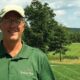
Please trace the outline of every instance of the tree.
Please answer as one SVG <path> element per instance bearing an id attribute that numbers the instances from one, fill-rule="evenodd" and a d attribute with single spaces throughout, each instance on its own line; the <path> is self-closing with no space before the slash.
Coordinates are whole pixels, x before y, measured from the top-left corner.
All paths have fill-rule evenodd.
<path id="1" fill-rule="evenodd" d="M 68 32 L 66 27 L 61 24 L 57 24 L 59 25 L 55 26 L 53 33 L 53 39 L 52 36 L 50 41 L 49 48 L 50 51 L 55 51 L 55 53 L 59 53 L 60 55 L 60 62 L 62 58 L 61 57 L 61 56 L 63 53 L 64 55 L 67 50 L 66 45 L 70 43 L 69 39 L 68 38 Z"/>
<path id="2" fill-rule="evenodd" d="M 27 18 L 27 22 L 28 20 L 30 24 L 30 27 L 26 27 L 25 31 L 24 32 L 24 40 L 28 45 L 39 48 L 45 52 L 49 50 L 52 51 L 53 49 L 56 53 L 57 52 L 59 51 L 61 55 L 65 50 L 65 47 L 64 47 L 67 43 L 67 42 L 66 38 L 67 40 L 66 30 L 63 25 L 60 24 L 56 21 L 55 21 L 54 17 L 56 16 L 53 10 L 49 7 L 47 3 L 42 4 L 42 3 L 36 0 L 33 0 L 31 4 L 31 5 L 26 7 L 25 10 L 26 14 L 25 12 Z"/>
<path id="3" fill-rule="evenodd" d="M 29 22 L 31 26 L 30 28 L 25 29 L 24 34 L 25 34 L 25 38 L 24 41 L 29 45 L 34 46 L 32 47 L 37 47 L 43 50 L 44 52 L 48 50 L 49 40 L 49 36 L 52 34 L 53 28 L 56 24 L 56 21 L 54 19 L 55 13 L 54 15 L 52 8 L 51 10 L 49 6 L 48 8 L 48 4 L 46 3 L 42 5 L 41 2 L 37 1 L 38 0 L 33 0 L 30 6 L 27 6 L 25 9 L 27 19 Z"/>

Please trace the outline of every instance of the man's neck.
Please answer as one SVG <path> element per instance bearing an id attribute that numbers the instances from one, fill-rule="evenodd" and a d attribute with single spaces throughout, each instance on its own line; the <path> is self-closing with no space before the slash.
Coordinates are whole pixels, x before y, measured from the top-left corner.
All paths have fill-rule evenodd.
<path id="1" fill-rule="evenodd" d="M 17 41 L 12 41 L 12 42 L 4 40 L 3 39 L 3 44 L 6 49 L 8 53 L 11 57 L 15 57 L 19 52 L 21 50 L 22 46 L 21 40 Z"/>

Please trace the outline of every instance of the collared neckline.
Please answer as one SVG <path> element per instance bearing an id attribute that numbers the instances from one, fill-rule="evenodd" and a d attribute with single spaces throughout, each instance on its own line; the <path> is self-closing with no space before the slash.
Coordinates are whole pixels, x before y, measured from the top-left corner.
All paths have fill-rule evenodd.
<path id="1" fill-rule="evenodd" d="M 28 59 L 30 56 L 32 51 L 31 51 L 29 46 L 24 43 L 26 42 L 22 41 L 22 47 L 18 54 L 14 57 L 11 57 L 7 52 L 3 44 L 3 41 L 1 41 L 0 44 L 0 54 L 2 57 L 6 56 L 4 57 L 15 59 Z"/>

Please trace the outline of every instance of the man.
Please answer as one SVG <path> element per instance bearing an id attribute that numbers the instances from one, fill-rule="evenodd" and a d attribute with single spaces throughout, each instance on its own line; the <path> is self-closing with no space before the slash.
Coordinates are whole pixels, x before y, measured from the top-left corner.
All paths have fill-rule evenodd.
<path id="1" fill-rule="evenodd" d="M 11 5 L 9 5 L 5 7 L 1 10 L 0 28 L 3 34 L 2 42 L 1 40 L 0 45 L 0 80 L 55 80 L 53 74 L 53 73 L 48 62 L 47 58 L 43 52 L 38 49 L 34 48 L 31 47 L 27 45 L 23 42 L 21 38 L 24 30 L 25 28 L 25 19 L 24 19 L 25 17 L 23 8 L 19 6 Z"/>

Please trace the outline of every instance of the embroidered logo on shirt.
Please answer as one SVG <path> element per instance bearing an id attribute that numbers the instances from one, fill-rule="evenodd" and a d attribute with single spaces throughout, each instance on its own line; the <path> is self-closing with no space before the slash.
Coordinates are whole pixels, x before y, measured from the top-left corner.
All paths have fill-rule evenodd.
<path id="1" fill-rule="evenodd" d="M 32 75 L 34 74 L 30 71 L 28 71 L 24 72 L 26 71 L 22 71 L 19 73 L 26 75 L 34 76 Z"/>

